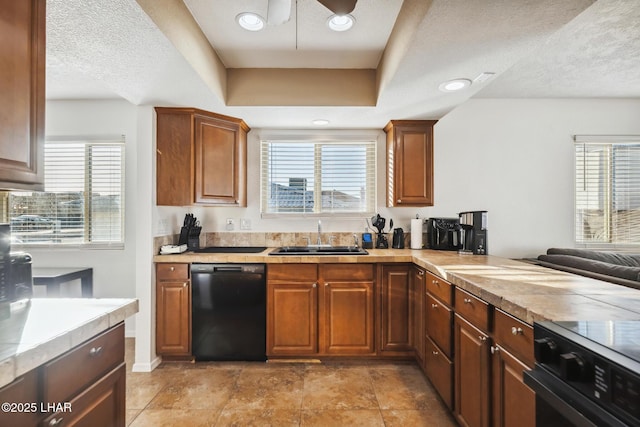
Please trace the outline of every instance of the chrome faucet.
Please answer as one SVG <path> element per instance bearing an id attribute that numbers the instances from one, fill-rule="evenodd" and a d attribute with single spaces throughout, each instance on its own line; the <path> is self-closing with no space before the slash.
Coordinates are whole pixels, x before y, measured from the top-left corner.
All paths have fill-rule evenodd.
<path id="1" fill-rule="evenodd" d="M 318 220 L 318 224 L 317 228 L 318 232 L 317 239 L 317 245 L 319 246 L 322 244 L 321 239 L 321 235 L 322 229 L 321 224 L 321 220 Z"/>

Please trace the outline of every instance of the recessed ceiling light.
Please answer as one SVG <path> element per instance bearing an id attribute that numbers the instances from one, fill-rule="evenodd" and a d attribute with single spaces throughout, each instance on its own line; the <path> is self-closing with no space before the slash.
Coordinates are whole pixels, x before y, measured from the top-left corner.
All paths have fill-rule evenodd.
<path id="1" fill-rule="evenodd" d="M 240 14 L 236 16 L 236 20 L 241 27 L 249 31 L 259 31 L 264 28 L 265 24 L 264 19 L 260 16 L 254 13 L 249 12 L 245 12 Z"/>
<path id="2" fill-rule="evenodd" d="M 329 120 L 325 119 L 316 119 L 312 121 L 312 124 L 318 126 L 324 126 L 329 124 L 330 123 Z"/>
<path id="3" fill-rule="evenodd" d="M 443 83 L 438 86 L 441 91 L 448 92 L 458 91 L 466 88 L 470 86 L 472 82 L 467 79 L 455 79 Z"/>
<path id="4" fill-rule="evenodd" d="M 344 15 L 334 15 L 328 17 L 327 24 L 330 29 L 334 31 L 340 32 L 349 30 L 355 23 L 355 19 L 352 15 L 348 14 Z"/>

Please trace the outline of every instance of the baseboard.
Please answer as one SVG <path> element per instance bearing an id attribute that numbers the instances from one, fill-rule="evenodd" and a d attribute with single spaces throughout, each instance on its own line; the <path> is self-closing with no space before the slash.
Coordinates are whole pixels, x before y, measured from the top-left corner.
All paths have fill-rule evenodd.
<path id="1" fill-rule="evenodd" d="M 162 361 L 162 357 L 157 357 L 154 359 L 149 363 L 134 363 L 132 367 L 132 372 L 150 372 L 154 370 L 155 368 L 159 366 Z"/>

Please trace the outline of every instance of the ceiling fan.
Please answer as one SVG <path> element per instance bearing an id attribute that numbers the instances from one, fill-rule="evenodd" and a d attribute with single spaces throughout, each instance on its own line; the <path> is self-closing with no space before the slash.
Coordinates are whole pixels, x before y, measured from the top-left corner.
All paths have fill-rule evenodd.
<path id="1" fill-rule="evenodd" d="M 268 0 L 267 21 L 270 25 L 278 25 L 287 22 L 290 18 L 292 0 Z M 357 0 L 316 0 L 337 15 L 345 15 L 350 13 L 354 10 Z"/>

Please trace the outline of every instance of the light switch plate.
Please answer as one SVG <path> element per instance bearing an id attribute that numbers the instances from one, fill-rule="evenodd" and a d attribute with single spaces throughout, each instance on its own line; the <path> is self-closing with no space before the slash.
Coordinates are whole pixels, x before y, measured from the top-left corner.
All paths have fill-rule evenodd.
<path id="1" fill-rule="evenodd" d="M 242 218 L 240 221 L 240 229 L 243 230 L 250 230 L 251 228 L 251 220 L 246 218 Z"/>

